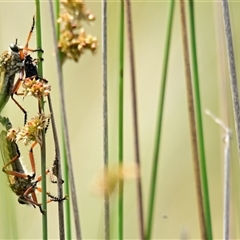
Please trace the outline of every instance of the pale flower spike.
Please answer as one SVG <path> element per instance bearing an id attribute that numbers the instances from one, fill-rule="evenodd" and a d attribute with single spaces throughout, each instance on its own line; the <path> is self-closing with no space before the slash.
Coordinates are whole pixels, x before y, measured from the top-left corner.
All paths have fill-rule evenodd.
<path id="1" fill-rule="evenodd" d="M 136 165 L 134 164 L 129 165 L 131 164 L 125 165 L 127 164 L 119 166 L 118 166 L 110 168 L 106 171 L 104 171 L 104 173 L 97 177 L 93 184 L 94 192 L 101 195 L 108 194 L 106 195 L 111 195 L 115 190 L 119 182 L 131 179 L 135 179 L 139 176 L 139 172 Z"/>
<path id="2" fill-rule="evenodd" d="M 91 22 L 95 19 L 94 15 L 88 10 L 84 2 L 80 0 L 69 0 L 65 1 L 61 1 L 62 8 L 61 9 L 61 13 L 59 18 L 57 22 L 60 24 L 60 36 L 58 44 L 59 49 L 62 54 L 62 63 L 67 59 L 73 60 L 77 62 L 86 49 L 87 49 L 94 53 L 97 47 L 97 38 L 92 36 L 93 35 L 86 34 L 82 24 L 83 21 Z"/>
<path id="3" fill-rule="evenodd" d="M 16 142 L 18 142 L 22 140 L 25 145 L 27 145 L 32 141 L 34 141 L 40 144 L 40 146 L 42 142 L 41 137 L 41 131 L 46 129 L 48 126 L 50 119 L 50 115 L 41 114 L 37 114 L 39 115 L 34 118 L 33 118 L 28 122 L 25 124 L 21 130 L 11 129 L 8 132 L 8 138 L 12 140 L 16 140 Z"/>
<path id="4" fill-rule="evenodd" d="M 44 97 L 49 95 L 51 90 L 51 86 L 47 84 L 47 81 L 43 79 L 38 79 L 32 78 L 34 79 L 28 78 L 26 78 L 23 83 L 22 86 L 24 88 L 23 93 L 24 97 L 29 96 L 33 96 L 39 99 L 43 98 Z"/>
<path id="5" fill-rule="evenodd" d="M 10 141 L 16 141 L 17 135 L 20 131 L 19 127 L 18 129 L 14 128 L 10 128 L 12 129 L 9 129 L 7 135 L 7 139 Z"/>

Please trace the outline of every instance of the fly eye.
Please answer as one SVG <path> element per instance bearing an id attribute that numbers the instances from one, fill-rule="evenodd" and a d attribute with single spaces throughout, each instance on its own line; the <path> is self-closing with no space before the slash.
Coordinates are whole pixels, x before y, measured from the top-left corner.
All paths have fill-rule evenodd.
<path id="1" fill-rule="evenodd" d="M 9 46 L 12 51 L 18 53 L 20 49 L 17 45 L 12 43 L 13 44 L 9 44 L 11 45 Z"/>
<path id="2" fill-rule="evenodd" d="M 18 198 L 18 202 L 21 204 L 27 204 L 27 202 L 25 198 L 21 196 Z"/>

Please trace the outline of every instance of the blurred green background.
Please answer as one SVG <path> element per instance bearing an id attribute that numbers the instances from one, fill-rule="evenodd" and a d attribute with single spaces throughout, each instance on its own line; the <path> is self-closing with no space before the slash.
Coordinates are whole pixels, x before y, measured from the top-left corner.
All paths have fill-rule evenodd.
<path id="1" fill-rule="evenodd" d="M 160 155 L 153 235 L 153 239 L 179 239 L 185 230 L 189 239 L 200 239 L 190 140 L 185 85 L 179 3 L 177 2 L 175 9 L 173 31 L 171 46 Z M 79 63 L 67 62 L 64 66 L 64 84 L 71 146 L 83 239 L 103 239 L 103 199 L 95 195 L 91 189 L 91 185 L 95 176 L 102 170 L 103 162 L 102 96 L 101 1 L 86 1 L 88 7 L 96 17 L 94 24 L 84 24 L 86 32 L 97 37 L 99 44 L 95 56 L 88 52 L 83 55 Z M 169 5 L 169 1 L 132 1 L 132 9 L 136 73 L 140 144 L 141 170 L 143 185 L 145 221 L 147 214 L 147 209 L 157 110 L 160 86 L 160 79 Z M 229 127 L 234 130 L 232 118 L 232 105 L 229 96 L 229 79 L 226 56 L 225 39 L 222 34 L 221 1 L 195 1 L 196 29 L 202 111 L 208 109 L 225 121 L 230 118 Z M 207 115 L 203 114 L 203 122 L 213 230 L 214 239 L 222 239 L 223 205 L 223 132 Z M 119 17 L 120 1 L 110 1 L 108 5 L 108 58 L 109 158 L 110 164 L 116 164 L 118 157 L 118 139 L 117 135 L 118 119 L 118 77 Z M 5 239 L 6 232 L 16 230 L 11 228 L 13 221 L 17 222 L 19 239 L 41 239 L 41 215 L 38 209 L 19 205 L 16 197 L 8 187 L 6 175 L 0 173 L 0 239 Z M 3 52 L 17 37 L 19 43 L 24 45 L 35 13 L 35 1 L 0 1 L 0 51 Z M 60 109 L 55 58 L 53 54 L 53 39 L 50 24 L 49 5 L 47 1 L 41 2 L 44 58 L 44 77 L 48 79 L 52 87 L 51 93 L 60 137 Z M 124 146 L 124 161 L 131 164 L 134 160 L 131 94 L 128 44 L 126 40 L 125 47 L 125 75 Z M 125 210 L 124 233 L 125 239 L 139 239 L 138 219 L 135 183 L 133 179 L 125 184 Z M 239 165 L 236 150 L 236 139 L 233 133 L 232 144 L 231 173 L 235 174 L 232 180 L 231 203 L 231 217 L 230 226 L 231 238 L 239 238 L 239 201 Z M 239 27 L 240 17 L 239 13 L 240 3 L 236 1 L 229 1 L 230 7 L 236 62 L 239 66 Z M 49 239 L 58 239 L 57 204 L 48 204 Z M 11 100 L 2 114 L 9 117 L 15 127 L 23 125 L 23 115 Z M 117 238 L 117 198 L 115 194 L 111 199 L 111 239 Z M 37 102 L 32 98 L 26 98 L 23 103 L 20 96 L 19 99 L 30 116 L 35 116 L 37 109 Z M 47 133 L 47 166 L 51 167 L 54 156 L 53 141 L 51 131 Z M 28 148 L 20 145 L 23 160 L 28 169 Z M 39 146 L 35 151 L 39 175 L 40 173 Z M 35 32 L 29 45 L 35 49 Z M 48 187 L 53 194 L 57 189 L 48 182 Z M 16 213 L 16 220 L 8 212 L 13 208 Z M 227 105 L 229 114 L 224 111 Z"/>

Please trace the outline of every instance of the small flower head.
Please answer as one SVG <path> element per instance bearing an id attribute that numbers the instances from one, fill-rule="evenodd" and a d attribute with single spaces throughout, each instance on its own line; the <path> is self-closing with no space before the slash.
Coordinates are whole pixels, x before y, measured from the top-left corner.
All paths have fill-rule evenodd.
<path id="1" fill-rule="evenodd" d="M 77 62 L 83 53 L 85 49 L 89 49 L 93 54 L 97 47 L 97 41 L 96 37 L 86 34 L 84 29 L 82 25 L 82 20 L 89 22 L 95 20 L 94 15 L 88 11 L 84 2 L 80 0 L 67 0 L 62 2 L 62 12 L 58 21 L 61 27 L 60 36 L 58 46 L 62 54 L 62 59 L 63 63 L 66 59 L 71 59 Z"/>
<path id="2" fill-rule="evenodd" d="M 120 181 L 121 181 L 138 178 L 139 174 L 136 165 L 130 165 L 126 166 L 121 165 L 121 166 L 107 169 L 109 170 L 104 170 L 104 173 L 100 176 L 98 177 L 94 183 L 94 188 L 96 193 L 103 195 L 105 194 L 110 195 L 113 193 L 117 186 Z"/>
<path id="3" fill-rule="evenodd" d="M 76 22 L 78 22 L 82 20 L 91 21 L 95 20 L 95 18 L 93 14 L 88 10 L 85 3 L 81 0 L 63 0 L 65 1 L 61 1 L 62 7 L 63 10 L 71 16 L 74 17 Z"/>
<path id="4" fill-rule="evenodd" d="M 38 116 L 34 118 L 33 118 L 23 126 L 23 128 L 17 133 L 16 138 L 16 142 L 23 140 L 24 145 L 28 145 L 30 141 L 35 141 L 39 143 L 41 146 L 42 141 L 41 138 L 42 140 L 41 133 L 43 132 L 41 131 L 46 129 L 48 125 L 50 120 L 50 116 L 47 116 L 43 114 L 38 114 Z"/>
<path id="5" fill-rule="evenodd" d="M 49 95 L 51 90 L 51 86 L 47 84 L 47 81 L 43 79 L 27 78 L 25 79 L 24 80 L 22 86 L 24 88 L 23 93 L 24 93 L 24 97 L 29 96 L 33 96 L 39 99 L 43 98 L 44 97 Z"/>
<path id="6" fill-rule="evenodd" d="M 14 128 L 10 128 L 12 129 L 8 130 L 7 137 L 8 140 L 11 141 L 16 141 L 17 136 L 20 131 L 19 127 L 18 129 Z"/>

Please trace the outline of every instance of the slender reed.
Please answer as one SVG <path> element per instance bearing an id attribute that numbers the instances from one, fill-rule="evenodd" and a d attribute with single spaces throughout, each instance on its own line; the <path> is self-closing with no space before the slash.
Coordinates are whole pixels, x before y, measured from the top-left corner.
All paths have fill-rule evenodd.
<path id="1" fill-rule="evenodd" d="M 192 144 L 192 149 L 194 172 L 196 188 L 198 208 L 201 238 L 203 239 L 207 239 L 207 235 L 205 226 L 204 217 L 204 209 L 202 195 L 200 170 L 199 165 L 199 160 L 197 140 L 196 130 L 195 117 L 195 113 L 193 95 L 192 82 L 191 78 L 190 61 L 188 46 L 188 40 L 187 31 L 186 18 L 185 13 L 184 0 L 180 0 L 180 11 L 181 17 L 182 35 L 183 47 L 184 57 L 185 69 L 186 81 L 187 93 L 188 109 L 190 125 L 191 140 Z"/>
<path id="2" fill-rule="evenodd" d="M 63 164 L 64 183 L 64 190 L 67 196 L 70 196 L 69 181 L 68 166 L 67 162 L 66 149 L 66 145 L 64 139 L 65 139 L 64 134 L 63 127 L 61 128 L 62 134 L 62 139 L 63 153 L 62 157 L 63 161 L 62 160 Z M 71 216 L 70 205 L 70 201 L 65 201 L 65 205 L 64 203 L 65 209 L 65 214 L 66 234 L 66 238 L 68 239 L 72 239 L 71 226 Z M 60 25 L 57 21 L 60 15 L 60 4 L 59 0 L 56 0 L 55 3 L 55 9 L 56 15 L 55 13 L 56 27 L 57 38 L 59 41 L 60 35 Z M 60 58 L 61 64 L 62 62 L 62 54 L 60 50 L 58 52 Z"/>
<path id="3" fill-rule="evenodd" d="M 230 200 L 230 148 L 231 132 L 229 128 L 218 118 L 215 116 L 209 111 L 205 111 L 207 115 L 209 115 L 216 123 L 220 125 L 225 132 L 224 143 L 225 141 L 224 156 L 224 206 L 223 213 L 224 211 L 223 218 L 223 238 L 224 240 L 228 240 L 229 238 L 229 226 Z"/>
<path id="4" fill-rule="evenodd" d="M 75 182 L 74 180 L 73 167 L 70 148 L 70 144 L 68 130 L 67 118 L 65 102 L 64 95 L 63 80 L 61 64 L 60 58 L 58 54 L 58 48 L 57 37 L 55 27 L 55 22 L 53 6 L 53 1 L 49 0 L 50 12 L 52 29 L 53 33 L 54 48 L 56 59 L 57 67 L 58 79 L 60 94 L 60 103 L 62 107 L 62 114 L 61 118 L 62 118 L 64 134 L 65 138 L 66 148 L 66 153 L 68 161 L 68 166 L 70 181 L 71 192 L 71 196 L 73 208 L 75 224 L 76 237 L 78 240 L 82 239 L 81 234 L 80 222 L 79 217 L 78 204 L 77 200 Z"/>
<path id="5" fill-rule="evenodd" d="M 68 165 L 67 158 L 66 149 L 66 145 L 64 141 L 65 137 L 64 136 L 63 126 L 62 129 L 62 147 L 63 159 L 64 177 L 64 190 L 66 195 L 69 196 L 70 196 L 69 175 Z M 70 201 L 66 201 L 65 204 L 65 216 L 66 234 L 66 238 L 68 239 L 72 239 L 71 224 L 71 212 L 70 205 L 71 205 Z"/>
<path id="6" fill-rule="evenodd" d="M 228 59 L 229 70 L 230 78 L 230 82 L 232 94 L 233 109 L 234 113 L 235 123 L 236 132 L 237 136 L 238 148 L 239 160 L 240 158 L 240 114 L 239 97 L 237 79 L 235 61 L 233 46 L 232 35 L 230 19 L 228 4 L 228 0 L 222 0 L 223 17 L 225 28 L 225 33 L 227 49 Z"/>
<path id="7" fill-rule="evenodd" d="M 225 128 L 225 140 L 224 159 L 224 212 L 223 225 L 224 227 L 223 232 L 223 236 L 224 240 L 228 240 L 229 238 L 229 224 L 230 216 L 229 218 L 230 210 L 230 145 L 231 133 L 229 129 L 227 128 Z"/>
<path id="8" fill-rule="evenodd" d="M 41 183 L 42 191 L 42 207 L 46 212 L 46 214 L 42 214 L 42 238 L 43 240 L 47 240 L 48 238 L 48 230 L 47 211 L 47 206 L 46 187 L 46 176 L 45 172 L 46 168 L 46 150 L 45 135 L 45 131 L 42 131 L 42 135 L 41 154 L 41 171 L 42 179 Z M 36 9 L 36 26 L 37 42 L 37 46 L 38 48 L 42 48 L 41 28 L 41 19 L 40 2 L 41 1 L 37 0 L 35 1 Z M 42 62 L 40 61 L 38 67 L 39 75 L 43 77 L 43 71 Z M 38 52 L 38 54 L 39 60 L 42 57 L 41 52 Z M 42 106 L 43 108 L 43 104 L 39 104 Z"/>
<path id="9" fill-rule="evenodd" d="M 196 117 L 197 135 L 198 140 L 197 138 L 199 152 L 200 162 L 201 176 L 202 186 L 203 198 L 204 210 L 204 214 L 207 231 L 207 239 L 210 240 L 212 239 L 211 212 L 210 209 L 210 205 L 207 174 L 204 143 L 203 129 L 202 118 L 201 105 L 200 92 L 199 83 L 198 68 L 197 57 L 196 44 L 195 29 L 194 8 L 194 4 L 192 0 L 189 0 L 189 13 L 190 29 L 191 49 L 192 57 L 193 79 L 193 85 L 194 89 Z"/>
<path id="10" fill-rule="evenodd" d="M 107 95 L 107 0 L 103 0 L 102 3 L 102 50 L 103 72 L 103 149 L 104 167 L 105 175 L 107 175 L 108 169 L 108 110 L 107 106 L 108 102 Z M 110 238 L 110 222 L 109 217 L 110 219 L 109 208 L 109 197 L 107 193 L 105 193 L 104 196 L 104 234 L 105 240 L 109 240 Z"/>
<path id="11" fill-rule="evenodd" d="M 119 3 L 121 4 L 120 11 L 120 33 L 119 60 L 119 128 L 118 126 L 119 132 L 118 136 L 119 138 L 119 157 L 118 155 L 119 161 L 119 166 L 120 168 L 123 163 L 123 142 L 124 144 L 123 135 L 123 130 L 124 100 L 124 81 L 123 77 L 124 73 L 124 2 L 122 1 Z M 119 187 L 118 208 L 118 224 L 119 240 L 123 240 L 123 229 L 124 213 L 123 215 L 124 203 L 123 191 L 124 189 L 123 181 L 122 178 L 119 182 Z"/>
<path id="12" fill-rule="evenodd" d="M 151 239 L 152 229 L 153 217 L 154 211 L 155 197 L 157 177 L 157 174 L 159 158 L 160 143 L 161 137 L 162 123 L 164 107 L 165 93 L 167 76 L 167 72 L 170 47 L 172 28 L 172 24 L 173 22 L 175 1 L 173 0 L 172 0 L 170 4 L 167 31 L 164 51 L 163 64 L 161 81 L 160 92 L 157 120 L 156 131 L 153 159 L 151 179 L 150 186 L 148 213 L 148 219 L 146 233 L 146 239 Z"/>
<path id="13" fill-rule="evenodd" d="M 130 0 L 126 0 L 126 8 L 127 24 L 128 36 L 129 48 L 130 68 L 131 74 L 132 96 L 133 120 L 134 135 L 135 151 L 135 161 L 139 171 L 139 177 L 137 178 L 137 182 L 138 204 L 139 220 L 140 230 L 140 236 L 142 240 L 144 239 L 144 225 L 143 206 L 143 202 L 142 189 L 141 178 L 140 157 L 139 143 L 138 130 L 137 108 L 137 103 L 136 84 L 135 67 L 133 41 L 132 19 L 131 14 L 131 5 Z"/>
<path id="14" fill-rule="evenodd" d="M 59 146 L 57 131 L 56 126 L 54 112 L 52 105 L 51 97 L 52 96 L 48 95 L 48 103 L 51 114 L 51 118 L 53 135 L 55 148 L 55 161 L 57 161 L 53 163 L 57 165 L 57 174 L 58 182 L 57 180 L 58 190 L 58 198 L 61 199 L 63 198 L 63 194 L 62 177 L 60 149 Z M 58 209 L 59 229 L 59 236 L 60 240 L 64 240 L 65 238 L 64 220 L 63 201 L 59 201 L 58 204 Z"/>

